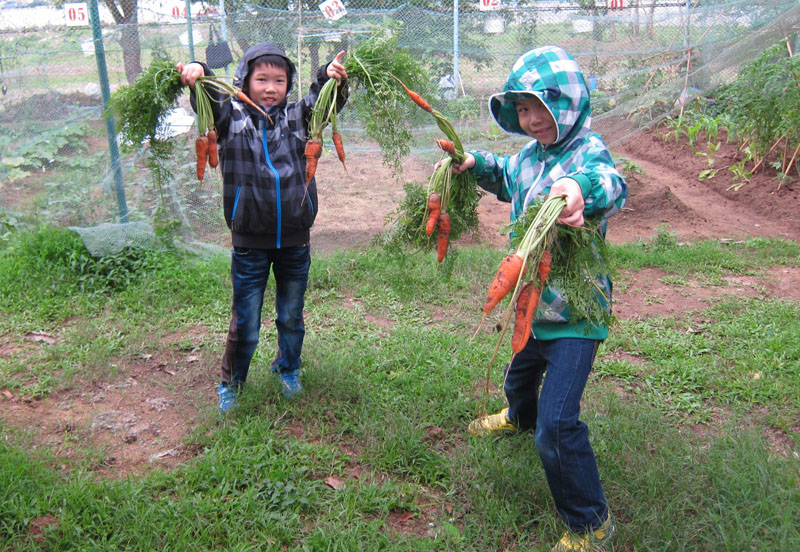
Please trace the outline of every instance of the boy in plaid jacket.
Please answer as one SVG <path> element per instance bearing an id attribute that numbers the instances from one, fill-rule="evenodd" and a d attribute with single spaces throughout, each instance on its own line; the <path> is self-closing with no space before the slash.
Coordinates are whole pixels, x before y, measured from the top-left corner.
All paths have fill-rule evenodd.
<path id="1" fill-rule="evenodd" d="M 245 382 L 258 341 L 264 293 L 271 268 L 276 282 L 276 324 L 278 335 L 278 353 L 270 368 L 280 376 L 283 395 L 292 398 L 303 390 L 300 378 L 301 353 L 304 335 L 303 310 L 310 263 L 310 230 L 318 211 L 316 182 L 313 178 L 306 187 L 304 151 L 311 113 L 323 84 L 331 77 L 338 81 L 338 108 L 343 107 L 347 97 L 346 71 L 341 62 L 344 52 L 319 70 L 308 94 L 297 102 L 287 101 L 297 72 L 295 66 L 282 49 L 268 41 L 249 47 L 238 64 L 234 82 L 252 100 L 268 113 L 266 118 L 254 108 L 236 99 L 214 101 L 215 91 L 211 89 L 214 121 L 219 138 L 225 220 L 231 230 L 233 248 L 231 273 L 233 288 L 232 312 L 221 369 L 221 381 L 218 390 L 220 412 L 227 412 L 236 405 L 238 391 Z M 205 63 L 177 64 L 184 84 L 190 86 L 195 106 L 194 86 L 199 77 L 213 74 Z"/>

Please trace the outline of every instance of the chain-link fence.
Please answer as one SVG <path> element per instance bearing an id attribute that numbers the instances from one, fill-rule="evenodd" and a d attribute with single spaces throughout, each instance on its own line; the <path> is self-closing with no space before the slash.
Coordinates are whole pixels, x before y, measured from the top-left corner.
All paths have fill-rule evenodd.
<path id="1" fill-rule="evenodd" d="M 780 39 L 795 47 L 800 11 L 797 1 L 654 0 L 558 1 L 459 0 L 423 7 L 377 0 L 327 0 L 319 4 L 288 2 L 285 10 L 232 2 L 192 3 L 176 0 L 109 1 L 115 11 L 91 1 L 55 5 L 38 0 L 0 1 L 0 80 L 0 218 L 86 227 L 123 221 L 152 222 L 153 214 L 165 200 L 191 240 L 222 244 L 226 235 L 218 189 L 192 181 L 193 115 L 186 102 L 171 115 L 169 129 L 188 146 L 175 148 L 175 170 L 166 189 L 154 185 L 144 151 L 118 154 L 112 121 L 102 117 L 105 93 L 130 83 L 159 51 L 178 61 L 205 60 L 208 45 L 223 42 L 231 49 L 232 63 L 219 71 L 230 75 L 245 48 L 266 38 L 282 46 L 300 66 L 298 90 L 306 90 L 312 71 L 342 49 L 347 49 L 387 25 L 395 29 L 400 45 L 423 61 L 439 94 L 440 109 L 462 129 L 478 130 L 475 136 L 494 132 L 486 106 L 487 97 L 501 88 L 515 58 L 542 44 L 556 44 L 572 52 L 591 85 L 595 125 L 612 147 L 690 100 L 735 77 L 740 66 Z M 364 138 L 360 120 L 344 110 L 344 137 L 366 149 L 378 147 Z"/>

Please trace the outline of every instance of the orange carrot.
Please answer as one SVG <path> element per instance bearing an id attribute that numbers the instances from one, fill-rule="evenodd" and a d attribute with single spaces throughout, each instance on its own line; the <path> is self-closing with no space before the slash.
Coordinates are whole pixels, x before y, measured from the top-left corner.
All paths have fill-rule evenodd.
<path id="1" fill-rule="evenodd" d="M 217 135 L 216 130 L 212 129 L 207 132 L 208 142 L 208 163 L 212 168 L 216 168 L 219 163 L 218 149 L 217 142 Z"/>
<path id="2" fill-rule="evenodd" d="M 451 155 L 455 155 L 455 146 L 453 142 L 448 140 L 436 139 L 436 144 L 445 152 Z"/>
<path id="3" fill-rule="evenodd" d="M 514 327 L 512 337 L 512 350 L 515 355 L 523 350 L 529 339 L 531 334 L 533 316 L 539 301 L 539 290 L 530 282 L 526 282 L 520 290 L 517 300 Z"/>
<path id="4" fill-rule="evenodd" d="M 441 263 L 445 257 L 448 248 L 450 231 L 451 229 L 451 222 L 449 214 L 445 213 L 440 213 L 438 222 L 437 241 L 438 262 Z"/>
<path id="5" fill-rule="evenodd" d="M 208 157 L 209 140 L 207 136 L 198 136 L 195 142 L 197 159 L 196 170 L 198 179 L 202 182 Z"/>
<path id="6" fill-rule="evenodd" d="M 429 103 L 422 98 L 419 94 L 409 89 L 406 85 L 401 82 L 401 84 L 413 102 L 426 111 L 432 113 L 433 110 Z"/>
<path id="7" fill-rule="evenodd" d="M 245 103 L 253 107 L 261 113 L 264 113 L 264 110 L 259 106 L 241 90 L 236 92 L 236 98 Z"/>
<path id="8" fill-rule="evenodd" d="M 551 252 L 548 248 L 544 253 L 540 261 L 537 272 L 537 276 L 539 280 L 539 284 L 543 286 L 551 270 L 552 258 Z"/>
<path id="9" fill-rule="evenodd" d="M 484 317 L 515 287 L 520 276 L 523 264 L 523 258 L 514 253 L 504 258 L 490 287 L 488 293 L 488 297 L 483 308 Z"/>
<path id="10" fill-rule="evenodd" d="M 435 192 L 429 195 L 427 205 L 429 212 L 429 217 L 426 226 L 426 235 L 431 236 L 434 228 L 439 220 L 441 204 L 441 196 Z"/>
<path id="11" fill-rule="evenodd" d="M 332 140 L 335 146 L 336 152 L 338 157 L 344 168 L 345 174 L 347 174 L 347 169 L 345 163 L 345 151 L 343 146 L 342 139 L 341 135 L 337 132 L 332 132 Z"/>
<path id="12" fill-rule="evenodd" d="M 304 153 L 306 160 L 306 188 L 310 183 L 310 182 L 314 177 L 319 158 L 321 157 L 322 149 L 322 143 L 321 139 L 311 138 L 306 142 Z"/>

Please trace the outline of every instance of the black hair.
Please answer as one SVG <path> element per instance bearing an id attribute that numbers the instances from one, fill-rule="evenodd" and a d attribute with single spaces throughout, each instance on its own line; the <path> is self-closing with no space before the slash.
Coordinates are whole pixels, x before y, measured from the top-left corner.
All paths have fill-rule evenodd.
<path id="1" fill-rule="evenodd" d="M 242 82 L 242 91 L 249 95 L 249 77 L 255 67 L 263 65 L 270 66 L 280 69 L 283 69 L 286 73 L 288 78 L 290 78 L 290 67 L 287 59 L 282 56 L 274 54 L 265 54 L 252 59 L 248 64 L 248 70 L 246 75 Z"/>

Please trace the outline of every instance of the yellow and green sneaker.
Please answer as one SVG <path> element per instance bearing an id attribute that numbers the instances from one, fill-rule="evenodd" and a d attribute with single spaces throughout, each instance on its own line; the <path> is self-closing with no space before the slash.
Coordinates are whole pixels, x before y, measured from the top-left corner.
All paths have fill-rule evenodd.
<path id="1" fill-rule="evenodd" d="M 469 432 L 475 436 L 490 436 L 506 434 L 516 432 L 518 428 L 508 419 L 508 408 L 505 408 L 498 413 L 491 415 L 483 416 L 471 422 L 468 427 Z"/>
<path id="2" fill-rule="evenodd" d="M 565 532 L 560 541 L 553 547 L 551 552 L 593 552 L 601 550 L 610 540 L 614 534 L 615 528 L 610 511 L 607 520 L 597 529 L 588 533 L 580 534 L 569 532 Z"/>

